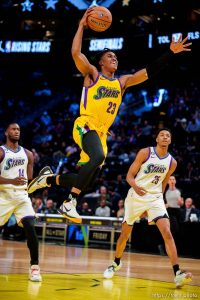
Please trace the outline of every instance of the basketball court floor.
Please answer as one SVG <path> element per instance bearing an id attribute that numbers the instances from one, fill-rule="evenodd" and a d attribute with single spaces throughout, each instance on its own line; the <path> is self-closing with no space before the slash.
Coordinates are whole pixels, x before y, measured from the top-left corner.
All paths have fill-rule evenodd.
<path id="1" fill-rule="evenodd" d="M 176 289 L 173 280 L 174 276 L 167 256 L 154 255 L 125 252 L 123 258 L 123 267 L 113 279 L 104 279 L 102 274 L 105 269 L 113 260 L 114 252 L 110 250 L 86 248 L 48 244 L 40 244 L 40 262 L 41 272 L 43 279 L 42 283 L 32 282 L 28 280 L 29 257 L 25 242 L 19 242 L 3 240 L 0 239 L 0 300 L 7 300 L 65 300 L 69 299 L 76 300 L 100 300 L 107 299 L 116 300 L 121 299 L 125 300 L 150 299 L 200 299 L 200 260 L 196 259 L 182 258 L 180 260 L 181 268 L 192 272 L 194 277 L 192 282 L 180 289 Z"/>

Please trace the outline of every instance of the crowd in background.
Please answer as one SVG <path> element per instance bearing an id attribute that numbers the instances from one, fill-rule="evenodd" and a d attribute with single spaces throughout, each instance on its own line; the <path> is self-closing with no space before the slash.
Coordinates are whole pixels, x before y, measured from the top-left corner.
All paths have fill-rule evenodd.
<path id="1" fill-rule="evenodd" d="M 108 143 L 109 153 L 100 175 L 92 189 L 82 194 L 78 204 L 78 209 L 81 215 L 109 216 L 122 217 L 124 213 L 124 201 L 129 187 L 126 181 L 126 174 L 139 149 L 144 147 L 153 146 L 155 135 L 158 128 L 169 127 L 172 132 L 172 143 L 170 151 L 179 164 L 175 175 L 178 186 L 181 191 L 182 202 L 181 206 L 187 209 L 186 199 L 192 199 L 192 207 L 200 210 L 200 197 L 198 184 L 200 179 L 200 166 L 199 162 L 200 156 L 200 96 L 199 81 L 191 81 L 186 86 L 173 86 L 167 87 L 167 93 L 158 107 L 153 105 L 157 94 L 149 93 L 148 105 L 151 108 L 145 109 L 145 101 L 140 89 L 129 89 L 125 95 L 117 117 L 111 129 L 111 133 L 108 137 Z M 74 142 L 72 136 L 73 123 L 79 112 L 80 93 L 81 89 L 80 78 L 75 78 L 73 85 L 53 84 L 47 80 L 41 71 L 30 73 L 28 77 L 24 75 L 23 82 L 21 78 L 16 79 L 12 89 L 8 89 L 12 78 L 6 78 L 3 72 L 0 77 L 1 92 L 0 97 L 0 117 L 5 126 L 8 121 L 15 121 L 20 123 L 22 139 L 21 144 L 33 152 L 35 161 L 34 170 L 35 177 L 40 169 L 48 164 L 57 175 L 66 172 L 77 172 L 77 164 L 79 157 L 79 148 Z M 67 194 L 68 190 L 59 187 L 36 191 L 31 197 L 36 212 L 51 213 L 56 213 L 56 209 L 62 202 Z M 0 145 L 4 142 L 4 125 L 0 130 Z M 7 119 L 2 117 L 7 114 Z M 80 85 L 80 90 L 76 88 Z"/>

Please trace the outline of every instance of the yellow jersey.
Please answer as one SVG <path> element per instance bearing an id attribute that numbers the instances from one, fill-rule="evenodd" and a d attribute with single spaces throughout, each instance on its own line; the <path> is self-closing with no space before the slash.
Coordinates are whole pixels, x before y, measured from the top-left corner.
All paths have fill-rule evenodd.
<path id="1" fill-rule="evenodd" d="M 122 95 L 121 86 L 119 80 L 115 78 L 110 79 L 99 73 L 97 78 L 93 84 L 89 86 L 83 87 L 80 106 L 80 113 L 79 122 L 84 123 L 91 129 L 89 130 L 95 130 L 104 133 L 106 133 L 110 127 L 113 123 L 117 114 L 118 110 L 122 100 Z"/>

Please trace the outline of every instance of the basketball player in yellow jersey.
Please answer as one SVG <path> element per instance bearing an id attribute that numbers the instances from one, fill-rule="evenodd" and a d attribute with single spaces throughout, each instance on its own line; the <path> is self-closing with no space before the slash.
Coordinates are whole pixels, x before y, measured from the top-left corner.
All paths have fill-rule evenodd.
<path id="1" fill-rule="evenodd" d="M 125 75 L 118 78 L 120 79 L 115 78 L 115 72 L 118 67 L 118 62 L 116 54 L 109 49 L 105 49 L 96 56 L 96 66 L 91 64 L 81 50 L 84 29 L 87 29 L 87 18 L 94 9 L 90 7 L 85 13 L 80 21 L 78 28 L 73 40 L 71 52 L 77 68 L 84 77 L 83 88 L 80 107 L 80 117 L 74 122 L 73 135 L 74 139 L 82 150 L 79 163 L 82 167 L 76 177 L 74 173 L 70 178 L 69 174 L 57 176 L 52 176 L 52 171 L 46 168 L 40 171 L 39 176 L 34 179 L 29 186 L 29 194 L 39 188 L 56 185 L 67 186 L 72 185 L 71 192 L 58 210 L 65 217 L 75 222 L 80 223 L 82 219 L 76 211 L 76 200 L 79 194 L 87 188 L 94 180 L 98 174 L 100 166 L 103 164 L 107 154 L 107 146 L 106 141 L 109 128 L 112 124 L 118 111 L 124 92 L 128 87 L 139 84 L 154 76 L 160 70 L 165 67 L 174 54 L 184 51 L 190 51 L 189 47 L 192 43 L 186 43 L 187 37 L 182 40 L 181 35 L 177 43 L 173 40 L 170 46 L 170 50 L 154 62 L 145 68 L 133 74 Z"/>
<path id="2" fill-rule="evenodd" d="M 146 213 L 148 218 L 148 222 L 156 224 L 164 240 L 167 254 L 168 254 L 175 276 L 174 280 L 177 287 L 180 287 L 192 280 L 192 273 L 181 271 L 179 267 L 176 246 L 170 230 L 170 224 L 168 215 L 163 198 L 163 195 L 170 176 L 176 170 L 177 163 L 168 151 L 168 147 L 171 142 L 171 133 L 169 129 L 162 129 L 157 132 L 156 140 L 157 144 L 156 147 L 152 147 L 141 149 L 138 153 L 134 161 L 130 167 L 127 176 L 127 181 L 131 187 L 128 192 L 125 202 L 125 215 L 122 224 L 122 230 L 118 240 L 115 254 L 115 258 L 111 265 L 104 271 L 104 277 L 108 279 L 113 277 L 116 271 L 117 271 L 122 267 L 121 260 L 122 255 L 126 246 L 126 243 L 130 235 L 135 221 L 139 219 L 142 214 Z"/>
<path id="3" fill-rule="evenodd" d="M 97 135 L 101 141 L 102 146 L 103 150 L 103 155 L 106 156 L 107 152 L 107 147 L 106 142 L 108 131 L 110 127 L 114 121 L 117 114 L 118 109 L 121 103 L 122 97 L 121 86 L 119 80 L 116 78 L 107 78 L 105 75 L 98 73 L 95 81 L 92 85 L 88 86 L 84 86 L 83 88 L 80 106 L 80 117 L 76 119 L 74 126 L 73 133 L 74 139 L 78 145 L 82 148 L 82 139 L 83 135 L 89 131 L 95 131 L 95 135 Z M 79 163 L 83 164 L 87 163 L 90 159 L 86 151 L 82 151 Z"/>

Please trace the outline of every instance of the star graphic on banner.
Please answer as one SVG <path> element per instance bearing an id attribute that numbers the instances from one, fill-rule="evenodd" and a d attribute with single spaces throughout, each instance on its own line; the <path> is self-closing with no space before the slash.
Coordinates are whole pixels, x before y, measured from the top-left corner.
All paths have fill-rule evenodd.
<path id="1" fill-rule="evenodd" d="M 22 8 L 23 6 L 22 11 L 27 11 L 25 10 L 30 11 L 32 10 L 32 6 L 35 4 L 29 1 L 31 0 L 24 0 L 26 1 L 22 3 L 21 2 Z"/>
<path id="2" fill-rule="evenodd" d="M 90 6 L 88 7 L 98 6 L 96 2 L 96 0 L 93 0 Z"/>
<path id="3" fill-rule="evenodd" d="M 130 0 L 123 0 L 123 1 L 122 5 L 125 6 L 129 6 L 129 4 Z"/>
<path id="4" fill-rule="evenodd" d="M 68 0 L 68 2 L 69 2 L 78 8 L 78 9 L 83 10 L 87 9 L 89 7 L 99 5 L 99 6 L 103 6 L 108 7 L 117 0 Z"/>
<path id="5" fill-rule="evenodd" d="M 55 5 L 57 4 L 58 0 L 46 0 L 44 1 L 46 4 L 46 9 L 47 9 L 51 8 L 55 10 Z"/>

